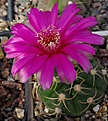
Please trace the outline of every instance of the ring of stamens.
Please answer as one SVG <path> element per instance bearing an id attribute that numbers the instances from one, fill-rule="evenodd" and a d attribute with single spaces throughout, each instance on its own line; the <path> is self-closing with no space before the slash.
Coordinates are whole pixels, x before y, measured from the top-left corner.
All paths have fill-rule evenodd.
<path id="1" fill-rule="evenodd" d="M 41 44 L 45 49 L 52 50 L 56 49 L 58 46 L 60 38 L 60 34 L 59 29 L 58 30 L 55 26 L 51 25 L 49 26 L 47 26 L 49 27 L 45 29 L 40 31 L 41 32 L 37 33 L 37 36 L 36 36 L 38 40 L 37 42 Z"/>

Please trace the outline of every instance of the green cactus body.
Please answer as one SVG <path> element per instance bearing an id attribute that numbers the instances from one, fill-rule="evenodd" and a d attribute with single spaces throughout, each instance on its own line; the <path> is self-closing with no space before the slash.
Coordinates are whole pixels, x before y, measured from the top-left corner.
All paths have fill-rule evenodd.
<path id="1" fill-rule="evenodd" d="M 62 113 L 67 114 L 73 116 L 79 116 L 84 114 L 86 110 L 88 110 L 92 108 L 97 104 L 102 101 L 102 99 L 104 95 L 107 85 L 107 82 L 108 78 L 107 73 L 102 73 L 102 69 L 98 63 L 94 59 L 91 61 L 93 68 L 87 75 L 84 71 L 83 73 L 82 69 L 78 66 L 77 67 L 77 78 L 73 83 L 69 85 L 70 84 L 65 84 L 58 81 L 53 83 L 52 87 L 48 90 L 42 90 L 41 86 L 38 91 L 38 93 L 40 97 L 43 102 L 49 109 L 52 113 L 57 113 L 56 109 L 57 110 L 58 109 L 62 110 L 58 113 Z"/>

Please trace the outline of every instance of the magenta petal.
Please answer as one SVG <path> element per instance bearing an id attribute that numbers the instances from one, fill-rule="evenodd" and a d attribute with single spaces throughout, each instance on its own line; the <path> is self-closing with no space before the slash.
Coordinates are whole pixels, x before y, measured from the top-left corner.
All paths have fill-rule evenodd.
<path id="1" fill-rule="evenodd" d="M 1 45 L 4 47 L 10 44 L 16 43 L 19 44 L 30 44 L 33 45 L 31 44 L 35 45 L 35 43 L 31 43 L 30 41 L 25 40 L 20 37 L 16 36 L 12 36 L 6 43 L 7 44 Z"/>
<path id="2" fill-rule="evenodd" d="M 30 53 L 28 54 L 32 53 L 31 54 L 33 53 L 37 55 L 41 54 L 42 53 L 39 48 L 35 47 L 37 46 L 32 46 L 20 44 L 19 45 L 17 44 L 9 44 L 4 47 L 4 51 L 7 53 L 13 53 L 11 52 L 16 53 Z"/>
<path id="3" fill-rule="evenodd" d="M 21 45 L 32 46 L 36 47 L 40 44 L 36 42 L 38 41 L 37 40 L 36 37 L 33 39 L 29 41 L 28 39 L 30 38 L 26 39 L 24 39 L 18 36 L 12 36 L 7 42 L 7 43 L 2 46 L 5 47 L 10 44 L 15 44 L 19 45 L 19 44 Z"/>
<path id="4" fill-rule="evenodd" d="M 6 58 L 11 59 L 9 58 L 14 58 L 21 55 L 23 53 L 15 53 L 11 52 L 13 53 L 8 53 L 6 54 Z"/>
<path id="5" fill-rule="evenodd" d="M 52 83 L 54 74 L 54 67 L 59 63 L 56 59 L 59 57 L 57 56 L 59 55 L 55 54 L 51 56 L 46 60 L 47 61 L 43 64 L 45 65 L 43 66 L 40 78 L 40 83 L 42 87 L 44 90 L 49 89 Z"/>
<path id="6" fill-rule="evenodd" d="M 80 15 L 76 15 L 71 19 L 73 20 L 67 23 L 69 24 L 67 24 L 65 29 L 63 30 L 66 31 L 71 27 L 71 25 L 77 24 L 76 23 L 78 22 L 82 19 L 84 18 Z M 64 35 L 63 35 L 60 37 L 64 38 Z M 61 35 L 63 31 L 60 31 Z M 58 19 L 58 21 L 59 21 L 59 20 Z"/>
<path id="7" fill-rule="evenodd" d="M 71 19 L 73 20 L 69 22 L 67 28 L 67 29 L 71 27 L 71 25 L 77 24 L 75 23 L 78 22 L 84 18 L 80 15 L 76 15 Z"/>
<path id="8" fill-rule="evenodd" d="M 66 48 L 69 49 L 70 47 L 71 51 L 76 50 L 83 51 L 89 53 L 93 55 L 95 55 L 95 50 L 91 45 L 85 44 L 71 44 L 65 47 L 66 50 Z"/>
<path id="9" fill-rule="evenodd" d="M 58 74 L 59 74 L 61 78 L 61 76 L 59 69 L 60 71 L 60 67 L 63 72 L 65 76 L 67 79 L 68 83 L 72 83 L 76 78 L 76 72 L 73 65 L 67 58 L 64 54 L 59 54 L 58 58 L 59 60 L 59 65 L 56 66 L 57 71 L 58 69 Z M 66 81 L 65 83 L 67 83 Z M 62 73 L 62 72 L 61 72 L 61 73 Z"/>
<path id="10" fill-rule="evenodd" d="M 29 54 L 31 53 L 32 55 L 34 52 L 35 55 L 39 55 L 43 53 L 37 46 L 34 46 L 36 45 L 32 43 L 32 45 L 29 45 L 27 41 L 26 43 L 22 38 L 18 37 L 12 37 L 4 46 L 4 50 L 7 54 L 6 57 L 9 58 L 13 58 L 19 56 L 24 53 Z"/>
<path id="11" fill-rule="evenodd" d="M 16 44 L 16 49 L 14 45 L 15 45 L 14 43 L 12 47 L 12 44 L 8 44 L 10 45 L 6 45 L 6 48 L 5 46 L 4 50 L 7 54 L 6 53 L 6 58 L 15 58 L 22 55 L 23 54 L 28 54 L 26 55 L 31 54 L 35 54 L 35 56 L 36 56 L 43 53 L 44 52 L 41 52 L 38 48 L 34 47 L 32 47 L 32 46 L 28 48 L 29 47 L 23 46 L 22 49 L 18 47 L 22 47 L 17 45 Z"/>
<path id="12" fill-rule="evenodd" d="M 26 20 L 24 23 L 24 25 L 31 29 L 31 30 L 35 32 L 36 31 L 33 27 L 29 22 L 29 20 Z"/>
<path id="13" fill-rule="evenodd" d="M 30 15 L 33 15 L 35 18 L 35 23 L 36 21 L 41 29 L 42 29 L 45 25 L 44 21 L 40 12 L 37 8 L 31 8 L 30 11 Z"/>
<path id="14" fill-rule="evenodd" d="M 35 16 L 33 15 L 28 14 L 28 18 L 31 25 L 32 25 L 36 32 L 39 32 L 41 29 L 35 19 Z"/>
<path id="15" fill-rule="evenodd" d="M 31 8 L 30 13 L 29 15 L 28 13 L 28 18 L 30 23 L 37 32 L 39 32 L 39 30 L 43 29 L 45 26 L 45 24 L 42 16 L 40 11 L 36 8 Z"/>
<path id="16" fill-rule="evenodd" d="M 88 73 L 92 67 L 91 63 L 90 62 L 86 56 L 79 52 L 76 52 L 74 53 L 78 56 L 76 56 L 73 54 L 72 56 L 82 67 L 86 73 Z"/>
<path id="17" fill-rule="evenodd" d="M 97 23 L 96 18 L 94 17 L 89 17 L 87 18 L 82 19 L 79 23 L 77 23 L 74 27 L 73 25 L 73 29 L 72 27 L 73 31 L 77 29 L 82 30 L 83 29 L 87 29 L 88 27 L 92 27 L 96 25 Z"/>
<path id="18" fill-rule="evenodd" d="M 66 77 L 63 72 L 62 67 L 61 69 L 60 65 L 57 65 L 57 69 L 56 67 L 58 75 L 61 82 L 64 83 L 69 84 L 70 82 Z"/>
<path id="19" fill-rule="evenodd" d="M 49 89 L 51 85 L 53 80 L 54 70 L 54 66 L 51 62 L 50 60 L 51 59 L 47 60 L 43 67 L 41 74 L 40 81 L 40 83 L 43 89 L 45 90 Z"/>
<path id="20" fill-rule="evenodd" d="M 53 7 L 51 12 L 49 11 L 44 11 L 46 12 L 40 11 L 40 12 L 43 18 L 44 22 L 46 26 L 47 27 L 51 25 L 52 23 L 52 25 L 56 25 L 58 14 L 58 4 L 56 2 L 55 5 Z"/>
<path id="21" fill-rule="evenodd" d="M 29 28 L 23 24 L 17 23 L 19 24 L 15 24 L 12 28 L 12 34 L 14 34 L 26 40 L 26 41 L 30 41 L 31 39 L 31 43 L 36 43 L 36 39 L 35 35 L 36 37 L 35 31 L 34 33 L 31 29 L 30 31 L 30 28 Z"/>
<path id="22" fill-rule="evenodd" d="M 76 35 L 76 32 L 77 34 L 80 30 L 80 32 L 85 29 L 86 30 L 90 27 L 92 27 L 96 25 L 97 24 L 96 19 L 95 17 L 87 17 L 89 18 L 85 18 L 83 19 L 79 22 L 66 31 L 66 32 L 63 36 L 66 38 L 71 38 L 71 36 Z"/>
<path id="23" fill-rule="evenodd" d="M 64 30 L 65 32 L 67 28 L 70 24 L 71 22 L 72 24 L 72 18 L 74 18 L 74 16 L 78 11 L 79 13 L 79 9 L 77 7 L 75 11 L 74 11 L 69 15 L 68 15 L 66 20 L 62 26 L 61 27 L 61 32 L 63 35 Z"/>
<path id="24" fill-rule="evenodd" d="M 73 10 L 74 12 L 76 8 L 76 4 L 71 4 L 67 6 L 64 10 L 59 20 L 58 24 L 58 28 L 61 28 L 63 24 L 64 24 L 67 19 L 67 17 L 69 17 L 71 13 L 72 15 Z"/>
<path id="25" fill-rule="evenodd" d="M 72 59 L 77 61 L 82 67 L 87 74 L 92 67 L 91 63 L 90 62 L 86 56 L 81 52 L 74 48 L 70 48 L 70 46 L 68 46 L 64 48 L 64 52 L 69 55 L 70 55 Z"/>
<path id="26" fill-rule="evenodd" d="M 70 41 L 74 41 L 72 40 L 77 41 L 85 42 L 91 44 L 102 45 L 104 42 L 104 38 L 102 36 L 94 34 L 90 34 L 86 35 L 87 34 L 83 35 L 79 35 L 75 37 Z"/>
<path id="27" fill-rule="evenodd" d="M 45 23 L 45 25 L 47 28 L 50 24 L 51 26 L 51 12 L 49 11 L 44 11 L 46 12 L 40 11 L 41 14 Z"/>
<path id="28" fill-rule="evenodd" d="M 35 58 L 31 61 L 26 64 L 18 73 L 19 78 L 22 83 L 25 83 L 30 77 L 31 76 L 35 73 L 36 73 L 40 70 L 41 70 L 48 56 L 46 55 L 42 55 L 44 56 L 40 56 L 36 58 Z"/>
<path id="29" fill-rule="evenodd" d="M 29 43 L 25 43 L 28 41 L 26 41 L 20 37 L 16 36 L 13 36 L 6 42 L 7 43 L 1 46 L 5 47 L 7 45 L 14 43 L 18 43 L 27 44 Z"/>
<path id="30" fill-rule="evenodd" d="M 20 69 L 24 67 L 27 63 L 32 62 L 33 59 L 38 57 L 36 57 L 36 54 L 30 54 L 28 57 L 28 54 L 21 54 L 18 58 L 17 56 L 17 60 L 15 60 L 14 64 L 13 64 L 11 72 L 13 75 L 14 77 L 15 75 L 19 70 L 20 72 Z"/>
<path id="31" fill-rule="evenodd" d="M 76 9 L 73 13 L 72 11 L 72 15 L 71 13 L 65 22 L 62 26 L 62 31 L 61 29 L 62 32 L 65 31 L 65 30 L 70 22 L 71 22 L 72 17 L 74 17 L 74 16 L 78 11 L 79 13 L 79 9 Z"/>
<path id="32" fill-rule="evenodd" d="M 58 3 L 56 2 L 52 9 L 51 14 L 51 21 L 52 25 L 56 25 L 58 13 Z"/>

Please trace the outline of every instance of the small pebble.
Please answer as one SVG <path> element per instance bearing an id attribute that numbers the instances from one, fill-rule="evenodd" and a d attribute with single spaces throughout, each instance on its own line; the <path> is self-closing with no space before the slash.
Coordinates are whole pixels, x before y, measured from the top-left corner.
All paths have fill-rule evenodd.
<path id="1" fill-rule="evenodd" d="M 4 58 L 4 54 L 1 46 L 0 47 L 0 60 Z"/>
<path id="2" fill-rule="evenodd" d="M 2 16 L 6 16 L 7 15 L 7 11 L 5 9 L 2 14 L 4 15 Z"/>
<path id="3" fill-rule="evenodd" d="M 99 103 L 98 105 L 96 105 L 93 109 L 94 112 L 98 112 L 100 107 Z"/>
<path id="4" fill-rule="evenodd" d="M 7 68 L 1 72 L 3 78 L 7 78 L 9 76 L 9 72 L 10 73 L 8 68 Z"/>
<path id="5" fill-rule="evenodd" d="M 17 115 L 17 116 L 19 119 L 23 119 L 24 118 L 24 114 L 25 110 L 24 109 L 16 108 L 15 107 L 15 111 Z"/>
<path id="6" fill-rule="evenodd" d="M 99 2 L 95 2 L 93 5 L 93 8 L 97 8 L 102 6 L 103 5 Z"/>
<path id="7" fill-rule="evenodd" d="M 12 110 L 12 108 L 6 108 L 5 111 L 7 112 L 11 112 Z"/>
<path id="8" fill-rule="evenodd" d="M 104 106 L 100 107 L 100 112 L 102 113 L 107 112 L 108 109 L 107 106 L 103 105 Z"/>

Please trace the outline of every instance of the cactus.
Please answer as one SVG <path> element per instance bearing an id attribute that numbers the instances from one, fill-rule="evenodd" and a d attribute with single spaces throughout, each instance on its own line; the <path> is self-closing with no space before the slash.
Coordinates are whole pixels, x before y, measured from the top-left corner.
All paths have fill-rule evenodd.
<path id="1" fill-rule="evenodd" d="M 106 69 L 105 69 L 94 59 L 92 59 L 91 62 L 93 67 L 88 74 L 83 71 L 80 66 L 76 65 L 77 73 L 77 78 L 71 85 L 62 83 L 56 78 L 55 80 L 57 81 L 53 81 L 52 87 L 48 90 L 42 90 L 41 86 L 40 88 L 39 86 L 38 93 L 38 94 L 40 98 L 50 111 L 53 114 L 58 114 L 56 115 L 63 113 L 63 114 L 67 114 L 71 116 L 80 116 L 84 114 L 85 112 L 86 111 L 92 108 L 97 104 L 101 102 L 105 93 L 105 92 L 107 85 L 108 78 Z"/>

